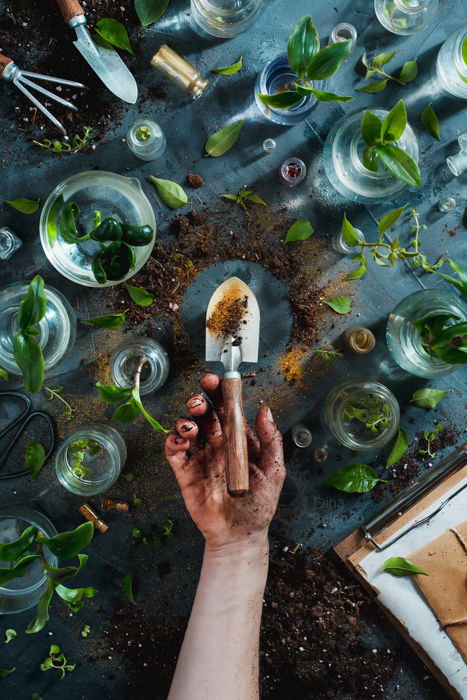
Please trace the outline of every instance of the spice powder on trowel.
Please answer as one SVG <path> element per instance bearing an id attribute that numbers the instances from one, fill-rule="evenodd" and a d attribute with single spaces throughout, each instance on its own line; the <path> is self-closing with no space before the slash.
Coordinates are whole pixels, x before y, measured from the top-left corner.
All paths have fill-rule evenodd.
<path id="1" fill-rule="evenodd" d="M 211 334 L 223 339 L 232 337 L 235 338 L 234 344 L 240 344 L 242 338 L 239 334 L 240 328 L 248 307 L 248 297 L 240 293 L 238 289 L 232 288 L 220 300 L 216 305 L 211 315 L 206 324 Z"/>

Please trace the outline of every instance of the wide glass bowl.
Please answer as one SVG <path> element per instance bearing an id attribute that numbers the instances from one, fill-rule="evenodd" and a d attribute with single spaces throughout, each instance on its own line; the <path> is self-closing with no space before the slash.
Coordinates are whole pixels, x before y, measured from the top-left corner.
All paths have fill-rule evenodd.
<path id="1" fill-rule="evenodd" d="M 140 378 L 140 396 L 145 395 L 160 389 L 166 381 L 169 375 L 170 365 L 168 354 L 161 344 L 154 339 L 146 337 L 130 337 L 124 341 L 116 348 L 111 357 L 110 365 L 113 382 L 120 388 L 128 388 L 134 385 L 135 372 L 143 357 L 146 361 L 142 368 Z"/>
<path id="2" fill-rule="evenodd" d="M 37 559 L 28 568 L 23 577 L 13 579 L 0 587 L 0 614 L 15 613 L 21 612 L 34 606 L 47 588 L 47 578 L 40 563 Z M 16 540 L 26 528 L 32 525 L 48 537 L 56 536 L 57 532 L 55 528 L 45 515 L 38 511 L 23 505 L 0 506 L 0 543 L 5 544 Z M 51 565 L 57 567 L 58 559 L 45 547 L 44 552 L 46 561 Z M 0 567 L 9 567 L 11 562 L 0 562 Z"/>
<path id="3" fill-rule="evenodd" d="M 153 210 L 137 179 L 125 177 L 111 172 L 101 171 L 90 171 L 74 175 L 61 182 L 53 191 L 45 203 L 40 217 L 40 238 L 45 254 L 53 266 L 64 276 L 75 283 L 91 287 L 100 287 L 116 285 L 131 277 L 142 268 L 150 256 L 154 243 L 156 232 L 156 222 Z M 92 261 L 99 248 L 97 242 L 90 240 L 77 244 L 66 243 L 58 231 L 58 221 L 64 205 L 70 201 L 76 203 L 80 209 L 79 222 L 86 231 L 91 230 L 94 224 L 94 211 L 100 211 L 101 219 L 112 217 L 120 221 L 134 225 L 150 225 L 154 231 L 154 237 L 149 245 L 133 248 L 136 256 L 136 264 L 121 281 L 110 280 L 103 284 L 97 282 L 92 271 Z"/>

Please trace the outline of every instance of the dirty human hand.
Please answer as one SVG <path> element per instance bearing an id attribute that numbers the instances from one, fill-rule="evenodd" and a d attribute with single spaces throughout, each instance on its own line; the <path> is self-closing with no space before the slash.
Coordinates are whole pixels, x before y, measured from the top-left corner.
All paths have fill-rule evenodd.
<path id="1" fill-rule="evenodd" d="M 281 434 L 274 422 L 269 407 L 261 406 L 256 419 L 256 437 L 251 428 L 246 424 L 249 460 L 250 491 L 244 498 L 233 498 L 227 493 L 222 428 L 223 413 L 222 390 L 219 377 L 214 374 L 206 374 L 200 381 L 201 387 L 210 399 L 211 403 L 201 394 L 191 396 L 187 402 L 187 410 L 192 419 L 178 419 L 175 433 L 167 438 L 165 449 L 166 455 L 178 481 L 187 509 L 205 538 L 207 547 L 213 549 L 264 537 L 275 512 L 285 473 Z"/>

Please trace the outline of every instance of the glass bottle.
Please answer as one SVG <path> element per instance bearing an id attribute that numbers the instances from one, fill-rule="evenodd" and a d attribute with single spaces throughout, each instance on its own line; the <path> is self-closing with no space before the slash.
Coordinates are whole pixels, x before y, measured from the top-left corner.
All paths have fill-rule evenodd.
<path id="1" fill-rule="evenodd" d="M 59 448 L 56 457 L 55 466 L 57 478 L 64 488 L 73 493 L 84 496 L 93 496 L 108 490 L 117 479 L 126 461 L 127 453 L 124 440 L 114 428 L 103 424 L 96 423 L 92 425 L 83 425 L 72 435 L 65 440 Z"/>
<path id="2" fill-rule="evenodd" d="M 456 155 L 450 156 L 446 159 L 446 163 L 451 171 L 456 177 L 461 175 L 467 168 L 467 131 L 458 137 L 458 142 L 460 150 Z"/>
<path id="3" fill-rule="evenodd" d="M 331 45 L 348 40 L 352 40 L 352 46 L 351 50 L 353 50 L 355 46 L 357 39 L 358 34 L 356 28 L 351 24 L 346 22 L 342 22 L 337 24 L 332 30 L 330 34 L 328 44 Z"/>
<path id="4" fill-rule="evenodd" d="M 358 354 L 366 354 L 370 352 L 375 348 L 376 340 L 372 331 L 366 328 L 355 326 L 346 330 L 344 334 L 344 340 L 347 346 L 354 352 Z"/>
<path id="5" fill-rule="evenodd" d="M 0 260 L 6 260 L 10 259 L 17 250 L 22 246 L 22 242 L 19 238 L 10 228 L 6 227 L 0 227 Z"/>
<path id="6" fill-rule="evenodd" d="M 441 85 L 446 91 L 455 96 L 462 98 L 467 99 L 467 64 L 464 59 L 464 55 L 463 51 L 464 43 L 467 39 L 467 25 L 454 33 L 444 42 L 439 51 L 436 65 L 437 75 Z"/>
<path id="7" fill-rule="evenodd" d="M 123 389 L 133 386 L 135 372 L 142 357 L 146 358 L 146 362 L 141 371 L 140 388 L 140 395 L 145 395 L 160 389 L 166 381 L 169 374 L 170 364 L 168 354 L 160 343 L 152 338 L 144 337 L 132 337 L 127 339 L 116 348 L 111 357 L 110 362 L 111 375 L 115 384 Z"/>
<path id="8" fill-rule="evenodd" d="M 28 609 L 35 605 L 47 588 L 48 580 L 40 563 L 36 559 L 28 568 L 24 576 L 13 579 L 0 587 L 0 614 L 17 613 Z M 34 526 L 47 537 L 53 537 L 58 533 L 48 518 L 39 511 L 23 505 L 0 506 L 0 544 L 5 544 L 16 540 L 28 526 Z M 52 566 L 58 566 L 58 558 L 44 547 L 45 560 Z M 11 566 L 11 562 L 4 562 L 0 560 L 0 567 L 7 568 Z M 30 553 L 35 553 L 33 544 Z"/>
<path id="9" fill-rule="evenodd" d="M 312 441 L 312 434 L 308 427 L 303 424 L 299 423 L 292 427 L 291 434 L 292 440 L 295 445 L 300 448 L 306 448 L 310 446 Z"/>
<path id="10" fill-rule="evenodd" d="M 210 81 L 204 79 L 200 71 L 188 62 L 172 49 L 168 46 L 164 44 L 159 48 L 150 61 L 151 65 L 169 80 L 182 90 L 191 94 L 195 100 L 201 97 Z"/>
<path id="11" fill-rule="evenodd" d="M 323 158 L 324 169 L 331 183 L 337 191 L 345 197 L 357 202 L 368 203 L 386 202 L 408 186 L 381 166 L 377 172 L 370 171 L 363 165 L 362 156 L 365 145 L 361 136 L 361 122 L 366 110 L 360 110 L 344 117 L 335 123 L 329 132 L 324 145 Z M 419 153 L 417 137 L 408 123 L 403 134 L 395 144 L 409 154 L 418 163 Z M 389 114 L 387 110 L 375 108 L 370 111 L 382 120 Z"/>
<path id="12" fill-rule="evenodd" d="M 74 345 L 76 337 L 76 320 L 74 311 L 67 299 L 57 290 L 45 284 L 46 312 L 43 318 L 35 327 L 38 332 L 36 339 L 41 348 L 44 359 L 44 368 L 47 372 L 57 365 Z M 20 330 L 18 322 L 19 305 L 28 292 L 28 283 L 16 282 L 0 289 L 0 367 L 13 374 L 19 375 L 20 371 L 14 358 L 13 340 L 16 333 Z"/>
<path id="13" fill-rule="evenodd" d="M 341 231 L 338 231 L 333 237 L 331 244 L 334 251 L 340 254 L 344 255 L 353 254 L 359 252 L 360 248 L 356 245 L 353 246 L 346 243 L 344 239 Z M 364 235 L 359 229 L 355 228 L 355 232 L 359 240 L 364 240 Z"/>
<path id="14" fill-rule="evenodd" d="M 457 204 L 456 200 L 452 197 L 448 196 L 443 198 L 439 200 L 437 204 L 439 211 L 443 213 L 447 213 L 453 211 L 457 208 Z"/>
<path id="15" fill-rule="evenodd" d="M 276 149 L 276 145 L 277 145 L 275 140 L 271 138 L 266 138 L 263 142 L 262 146 L 263 150 L 266 154 L 270 154 L 271 153 Z"/>
<path id="16" fill-rule="evenodd" d="M 409 35 L 414 34 L 422 30 L 432 22 L 438 10 L 438 0 L 374 0 L 375 13 L 381 24 L 388 30 L 393 33 L 400 35 Z"/>
<path id="17" fill-rule="evenodd" d="M 139 158 L 146 161 L 154 160 L 160 157 L 164 153 L 166 146 L 166 138 L 160 126 L 155 122 L 149 119 L 137 120 L 128 130 L 126 138 L 127 144 L 131 151 Z"/>
<path id="18" fill-rule="evenodd" d="M 400 413 L 398 401 L 390 390 L 380 383 L 370 380 L 350 380 L 338 384 L 327 396 L 324 407 L 324 419 L 329 429 L 339 443 L 348 448 L 357 451 L 367 451 L 377 449 L 387 444 L 394 436 L 399 425 Z"/>
<path id="19" fill-rule="evenodd" d="M 301 183 L 305 179 L 307 170 L 304 162 L 300 159 L 296 157 L 289 157 L 282 164 L 279 171 L 281 181 L 286 185 L 290 187 L 294 187 Z"/>
<path id="20" fill-rule="evenodd" d="M 247 30 L 254 22 L 261 5 L 261 0 L 191 0 L 191 17 L 196 26 L 208 34 L 216 37 L 225 38 L 233 37 Z"/>
<path id="21" fill-rule="evenodd" d="M 431 356 L 424 348 L 421 341 L 420 332 L 412 323 L 423 317 L 441 314 L 452 314 L 460 319 L 455 322 L 467 321 L 467 305 L 455 295 L 446 291 L 434 288 L 417 292 L 406 297 L 396 306 L 389 316 L 386 332 L 387 345 L 394 360 L 401 368 L 414 375 L 427 378 L 432 378 L 445 375 L 457 369 L 461 365 L 452 365 L 435 356 Z"/>

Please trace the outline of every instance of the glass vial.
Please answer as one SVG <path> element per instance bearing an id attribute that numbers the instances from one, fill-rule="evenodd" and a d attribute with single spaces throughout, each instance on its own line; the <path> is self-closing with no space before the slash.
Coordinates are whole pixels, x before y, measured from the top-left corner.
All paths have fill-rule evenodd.
<path id="1" fill-rule="evenodd" d="M 263 142 L 262 146 L 263 150 L 266 154 L 269 154 L 273 152 L 276 148 L 276 142 L 275 140 L 271 138 L 266 138 Z"/>
<path id="2" fill-rule="evenodd" d="M 357 253 L 359 250 L 359 246 L 353 246 L 346 243 L 343 237 L 342 232 L 337 232 L 332 240 L 332 247 L 334 251 L 340 254 L 345 255 Z M 355 231 L 359 240 L 364 240 L 363 233 L 359 229 L 355 229 Z"/>
<path id="3" fill-rule="evenodd" d="M 354 352 L 358 354 L 366 354 L 372 351 L 377 343 L 374 335 L 371 330 L 361 327 L 351 327 L 344 332 L 344 340 L 347 346 Z"/>
<path id="4" fill-rule="evenodd" d="M 22 241 L 8 227 L 0 227 L 0 260 L 6 260 L 10 259 L 13 255 L 22 245 Z"/>
<path id="5" fill-rule="evenodd" d="M 467 131 L 458 137 L 458 141 L 460 149 L 460 152 L 452 156 L 449 156 L 446 160 L 447 165 L 451 171 L 456 177 L 461 175 L 467 168 Z"/>
<path id="6" fill-rule="evenodd" d="M 294 187 L 301 183 L 306 178 L 306 165 L 301 159 L 294 157 L 290 157 L 284 161 L 280 168 L 280 178 L 283 183 L 290 187 Z"/>
<path id="7" fill-rule="evenodd" d="M 245 31 L 252 25 L 256 18 L 257 13 L 261 5 L 261 0 L 191 0 L 191 18 L 195 25 L 208 34 L 218 37 L 225 38 L 233 37 Z"/>
<path id="8" fill-rule="evenodd" d="M 166 138 L 160 126 L 155 122 L 148 119 L 136 121 L 128 130 L 126 138 L 127 144 L 131 151 L 139 158 L 146 161 L 154 160 L 160 157 L 164 153 L 166 146 Z"/>
<path id="9" fill-rule="evenodd" d="M 208 80 L 204 80 L 200 71 L 194 67 L 168 46 L 163 44 L 153 57 L 150 62 L 152 66 L 173 83 L 186 92 L 190 93 L 195 100 L 202 95 L 209 82 Z"/>
<path id="10" fill-rule="evenodd" d="M 457 205 L 456 200 L 452 197 L 445 197 L 438 201 L 437 205 L 440 212 L 447 213 L 456 209 Z"/>
<path id="11" fill-rule="evenodd" d="M 300 448 L 305 448 L 309 447 L 312 441 L 312 434 L 308 427 L 303 424 L 296 424 L 292 429 L 291 434 L 293 443 Z"/>
<path id="12" fill-rule="evenodd" d="M 351 23 L 343 22 L 336 25 L 332 30 L 330 35 L 328 44 L 330 45 L 342 42 L 348 40 L 352 40 L 352 45 L 351 50 L 354 49 L 357 38 L 357 30 Z"/>
<path id="13" fill-rule="evenodd" d="M 429 25 L 436 15 L 438 8 L 438 0 L 374 0 L 375 13 L 382 26 L 391 32 L 400 35 L 409 35 L 414 34 L 422 30 Z"/>
<path id="14" fill-rule="evenodd" d="M 166 381 L 169 373 L 170 366 L 168 354 L 160 343 L 153 339 L 145 337 L 131 337 L 119 345 L 113 353 L 110 360 L 110 366 L 112 378 L 115 384 L 122 388 L 128 388 L 134 385 L 134 376 L 141 359 L 145 358 L 146 362 L 141 371 L 140 390 L 140 395 L 145 395 L 160 389 Z"/>
<path id="15" fill-rule="evenodd" d="M 316 447 L 313 453 L 313 457 L 316 462 L 320 463 L 324 463 L 329 457 L 329 452 L 326 446 L 320 446 Z"/>

